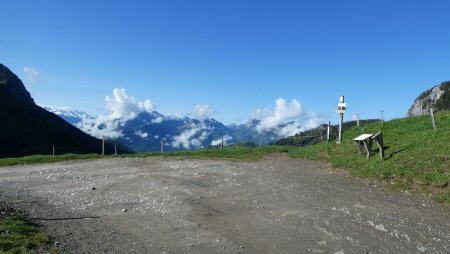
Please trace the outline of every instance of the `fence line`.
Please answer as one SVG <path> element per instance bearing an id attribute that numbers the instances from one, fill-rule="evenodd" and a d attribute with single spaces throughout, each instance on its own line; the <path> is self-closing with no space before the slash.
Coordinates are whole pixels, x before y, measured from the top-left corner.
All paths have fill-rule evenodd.
<path id="1" fill-rule="evenodd" d="M 0 158 L 13 157 L 21 156 L 38 155 L 51 155 L 76 154 L 85 154 L 89 153 L 98 154 L 102 154 L 102 146 L 66 146 L 48 145 L 50 146 L 30 147 L 22 148 L 0 149 Z M 106 155 L 110 155 L 114 154 L 118 156 L 119 152 L 116 144 L 110 144 L 109 146 L 105 146 L 104 153 Z"/>

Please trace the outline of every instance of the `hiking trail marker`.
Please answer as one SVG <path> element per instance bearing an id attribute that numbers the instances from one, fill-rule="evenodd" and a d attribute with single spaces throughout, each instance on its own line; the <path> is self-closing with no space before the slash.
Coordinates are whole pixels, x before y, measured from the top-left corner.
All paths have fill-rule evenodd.
<path id="1" fill-rule="evenodd" d="M 344 96 L 341 96 L 340 98 L 340 102 L 338 104 L 338 108 L 336 112 L 340 114 L 340 118 L 339 131 L 338 143 L 341 143 L 342 141 L 342 137 L 343 121 L 343 117 L 346 110 L 347 105 L 344 100 Z"/>

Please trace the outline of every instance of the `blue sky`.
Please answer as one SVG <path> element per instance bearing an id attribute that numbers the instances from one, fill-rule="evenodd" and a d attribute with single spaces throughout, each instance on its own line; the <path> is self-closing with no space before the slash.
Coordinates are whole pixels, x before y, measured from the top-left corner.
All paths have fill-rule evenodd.
<path id="1" fill-rule="evenodd" d="M 111 95 L 114 88 L 125 88 L 127 93 L 140 101 L 151 99 L 159 112 L 188 115 L 196 104 L 207 104 L 214 110 L 213 117 L 226 123 L 247 121 L 257 108 L 272 108 L 279 97 L 299 100 L 305 112 L 315 112 L 336 123 L 339 117 L 335 112 L 340 95 L 345 95 L 348 108 L 347 121 L 357 112 L 364 118 L 376 118 L 383 109 L 387 118 L 403 117 L 415 98 L 423 91 L 450 78 L 450 22 L 448 16 L 450 1 L 441 0 L 419 1 L 332 1 L 244 1 L 181 1 L 26 1 L 16 0 L 2 2 L 0 61 L 22 78 L 38 103 L 71 107 L 97 114 L 103 112 L 105 95 Z M 32 68 L 39 73 L 27 78 L 24 67 Z"/>

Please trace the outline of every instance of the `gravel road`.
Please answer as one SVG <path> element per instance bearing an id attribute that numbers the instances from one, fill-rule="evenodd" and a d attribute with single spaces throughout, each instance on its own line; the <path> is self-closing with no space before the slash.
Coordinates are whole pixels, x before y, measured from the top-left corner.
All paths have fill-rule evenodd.
<path id="1" fill-rule="evenodd" d="M 160 157 L 144 158 L 120 158 L 64 162 L 52 164 L 6 167 L 0 167 L 0 201 L 26 213 L 38 223 L 44 225 L 56 238 L 62 253 L 336 253 L 450 253 L 450 206 L 435 204 L 429 199 L 403 192 L 392 192 L 371 182 L 355 178 L 342 171 L 332 169 L 325 164 L 304 160 L 274 156 L 255 162 L 239 162 L 164 158 Z"/>

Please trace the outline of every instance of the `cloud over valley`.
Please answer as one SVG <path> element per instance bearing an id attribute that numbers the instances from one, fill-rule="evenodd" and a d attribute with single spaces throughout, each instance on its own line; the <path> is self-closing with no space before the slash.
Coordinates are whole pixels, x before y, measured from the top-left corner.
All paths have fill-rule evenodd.
<path id="1" fill-rule="evenodd" d="M 82 130 L 96 137 L 103 137 L 115 139 L 122 135 L 118 127 L 129 121 L 137 117 L 139 113 L 144 111 L 151 112 L 154 108 L 152 101 L 148 99 L 142 102 L 138 101 L 133 97 L 129 96 L 124 88 L 117 88 L 113 90 L 113 97 L 107 96 L 105 98 L 105 108 L 108 113 L 106 114 L 102 114 L 93 119 L 83 118 L 81 122 L 77 126 Z"/>
<path id="2" fill-rule="evenodd" d="M 312 111 L 305 110 L 300 102 L 295 99 L 289 101 L 281 97 L 275 100 L 273 108 L 260 108 L 255 110 L 247 123 L 239 125 L 235 124 L 226 126 L 210 117 L 214 112 L 211 106 L 204 104 L 196 104 L 191 111 L 194 118 L 184 117 L 179 114 L 161 114 L 155 111 L 154 103 L 149 99 L 140 101 L 127 94 L 126 90 L 122 88 L 117 88 L 112 91 L 112 95 L 106 96 L 104 100 L 105 113 L 96 116 L 86 115 L 81 115 L 81 121 L 73 124 L 87 133 L 99 138 L 117 139 L 125 141 L 130 146 L 137 142 L 141 148 L 148 145 L 154 148 L 159 147 L 159 141 L 164 140 L 165 145 L 173 149 L 194 149 L 212 145 L 220 145 L 223 141 L 225 145 L 243 142 L 249 142 L 259 143 L 260 137 L 264 136 L 265 143 L 283 137 L 291 136 L 303 131 L 313 128 L 327 122 L 327 118 Z M 68 114 L 70 108 L 53 108 L 51 109 L 57 114 Z"/>

